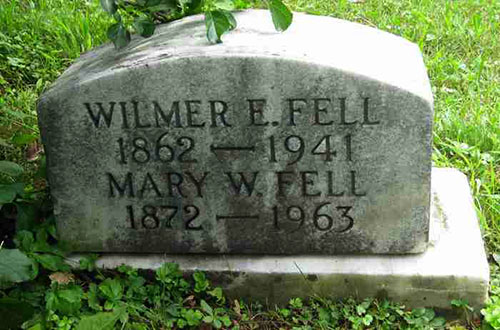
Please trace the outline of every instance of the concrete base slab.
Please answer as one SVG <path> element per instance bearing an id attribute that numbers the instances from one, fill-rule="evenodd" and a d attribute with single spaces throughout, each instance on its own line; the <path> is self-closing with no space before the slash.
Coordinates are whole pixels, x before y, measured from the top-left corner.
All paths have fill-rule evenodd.
<path id="1" fill-rule="evenodd" d="M 165 262 L 177 262 L 184 271 L 204 270 L 215 283 L 222 286 L 229 297 L 238 297 L 274 304 L 286 304 L 290 298 L 315 295 L 332 298 L 349 297 L 361 298 L 370 297 L 386 298 L 403 303 L 410 307 L 429 307 L 449 309 L 451 299 L 466 299 L 474 309 L 483 306 L 487 297 L 489 278 L 489 269 L 467 178 L 455 169 L 434 169 L 432 173 L 432 197 L 430 239 L 427 251 L 421 254 L 392 256 L 385 255 L 287 256 L 191 255 L 103 255 L 97 262 L 99 267 L 112 268 L 125 264 L 140 268 L 155 269 Z M 73 260 L 78 259 L 78 255 L 73 255 Z"/>

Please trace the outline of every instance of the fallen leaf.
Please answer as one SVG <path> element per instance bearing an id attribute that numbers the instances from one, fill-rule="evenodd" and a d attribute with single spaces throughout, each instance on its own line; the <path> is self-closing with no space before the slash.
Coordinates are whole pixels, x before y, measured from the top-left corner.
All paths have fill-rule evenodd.
<path id="1" fill-rule="evenodd" d="M 233 309 L 235 313 L 239 316 L 241 316 L 241 308 L 239 303 L 238 300 L 234 300 L 234 305 Z"/>
<path id="2" fill-rule="evenodd" d="M 53 283 L 54 282 L 55 282 L 59 284 L 68 284 L 72 282 L 74 282 L 75 279 L 73 274 L 65 272 L 56 272 L 49 275 L 49 277 Z"/>
<path id="3" fill-rule="evenodd" d="M 195 297 L 194 295 L 192 295 L 188 296 L 184 301 L 184 304 L 188 304 L 192 308 L 196 306 L 196 302 Z"/>
<path id="4" fill-rule="evenodd" d="M 30 161 L 34 161 L 38 159 L 38 157 L 43 150 L 42 146 L 36 141 L 34 142 L 29 144 L 26 150 L 25 155 L 27 160 Z"/>

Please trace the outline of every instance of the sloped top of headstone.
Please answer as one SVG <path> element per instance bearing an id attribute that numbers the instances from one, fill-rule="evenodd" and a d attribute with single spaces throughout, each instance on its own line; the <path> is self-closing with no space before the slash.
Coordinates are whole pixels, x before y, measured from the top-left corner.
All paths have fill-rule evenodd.
<path id="1" fill-rule="evenodd" d="M 114 74 L 120 71 L 145 66 L 154 66 L 166 61 L 173 61 L 180 58 L 215 57 L 263 57 L 302 62 L 335 68 L 344 72 L 369 78 L 397 87 L 432 102 L 432 96 L 426 71 L 417 45 L 395 35 L 360 24 L 334 18 L 300 13 L 294 13 L 293 22 L 289 29 L 281 33 L 276 31 L 268 10 L 248 10 L 235 13 L 238 25 L 236 29 L 223 36 L 223 43 L 212 45 L 207 41 L 205 24 L 202 15 L 193 16 L 171 23 L 159 26 L 153 36 L 146 39 L 136 36 L 128 46 L 121 50 L 117 50 L 109 43 L 85 54 L 64 73 L 54 85 L 52 89 L 61 88 L 68 84 L 82 84 Z"/>

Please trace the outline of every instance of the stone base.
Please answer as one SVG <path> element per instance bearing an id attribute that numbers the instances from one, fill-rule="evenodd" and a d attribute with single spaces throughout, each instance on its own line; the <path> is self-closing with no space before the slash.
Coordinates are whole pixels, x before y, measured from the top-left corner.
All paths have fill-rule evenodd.
<path id="1" fill-rule="evenodd" d="M 266 256 L 212 255 L 104 255 L 97 261 L 100 267 L 111 268 L 126 264 L 139 268 L 155 269 L 165 262 L 178 262 L 184 271 L 204 270 L 216 283 L 222 286 L 229 297 L 239 297 L 271 304 L 286 304 L 291 297 L 307 297 L 313 295 L 332 298 L 347 297 L 363 298 L 368 297 L 388 298 L 411 307 L 431 307 L 450 310 L 450 301 L 454 299 L 466 299 L 472 307 L 477 309 L 484 305 L 488 293 L 489 271 L 478 222 L 466 177 L 455 169 L 435 169 L 432 173 L 432 198 L 430 240 L 427 251 L 416 255 L 382 256 L 378 255 L 350 256 L 346 255 L 332 256 Z"/>

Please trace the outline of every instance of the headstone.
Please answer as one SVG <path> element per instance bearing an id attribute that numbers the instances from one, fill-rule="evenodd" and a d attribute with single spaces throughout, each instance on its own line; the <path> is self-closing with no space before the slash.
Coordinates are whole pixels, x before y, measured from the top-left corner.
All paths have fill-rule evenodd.
<path id="1" fill-rule="evenodd" d="M 40 126 L 47 157 L 48 178 L 54 202 L 59 234 L 75 251 L 189 253 L 320 254 L 330 255 L 342 253 L 395 254 L 424 252 L 428 242 L 430 204 L 431 134 L 433 111 L 431 90 L 420 52 L 417 46 L 399 37 L 365 26 L 331 18 L 296 14 L 291 29 L 282 34 L 275 32 L 268 11 L 248 11 L 237 14 L 238 29 L 224 36 L 222 44 L 209 45 L 205 37 L 205 26 L 201 17 L 191 17 L 162 27 L 150 39 L 135 39 L 125 49 L 118 51 L 108 44 L 84 55 L 63 74 L 41 98 L 38 107 Z"/>
<path id="2" fill-rule="evenodd" d="M 163 26 L 151 39 L 134 39 L 127 48 L 117 51 L 109 44 L 88 53 L 71 66 L 42 97 L 38 107 L 41 131 L 47 155 L 48 178 L 55 206 L 59 237 L 77 251 L 106 252 L 97 263 L 101 267 L 115 267 L 123 263 L 140 268 L 155 268 L 167 261 L 178 262 L 184 271 L 203 270 L 234 299 L 245 298 L 283 304 L 293 297 L 386 297 L 414 307 L 434 307 L 449 309 L 451 299 L 464 299 L 478 311 L 487 299 L 489 278 L 488 265 L 466 176 L 451 169 L 431 169 L 432 96 L 422 58 L 417 46 L 398 37 L 367 27 L 331 18 L 295 14 L 293 26 L 283 34 L 275 33 L 268 12 L 253 10 L 236 14 L 239 27 L 223 37 L 224 44 L 208 45 L 202 17 L 193 17 Z"/>

